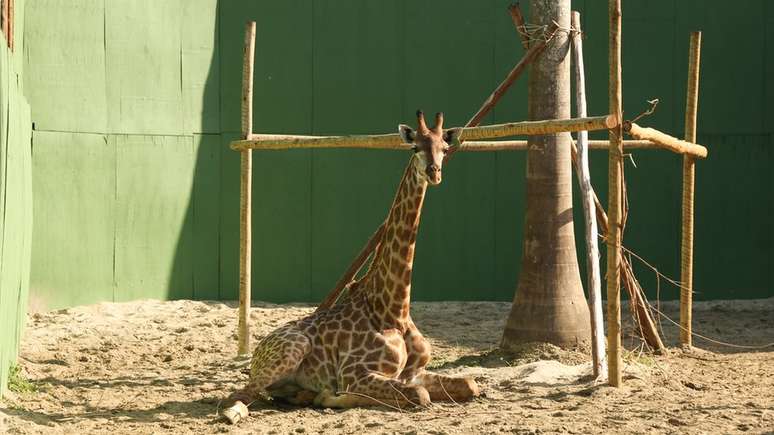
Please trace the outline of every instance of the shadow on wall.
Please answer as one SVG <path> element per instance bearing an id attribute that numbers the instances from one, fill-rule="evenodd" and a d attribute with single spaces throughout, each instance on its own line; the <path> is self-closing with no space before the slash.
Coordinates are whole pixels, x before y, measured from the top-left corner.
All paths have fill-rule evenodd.
<path id="1" fill-rule="evenodd" d="M 189 31 L 184 33 L 181 80 L 184 91 L 184 104 L 189 106 L 189 117 L 186 121 L 191 135 L 192 159 L 190 193 L 188 203 L 181 226 L 168 280 L 167 299 L 185 299 L 216 300 L 229 295 L 221 295 L 219 291 L 221 204 L 221 159 L 228 150 L 224 148 L 226 134 L 222 135 L 220 101 L 221 97 L 220 26 L 221 2 L 216 0 L 193 2 L 198 5 L 206 4 L 208 8 L 186 7 L 184 13 Z"/>

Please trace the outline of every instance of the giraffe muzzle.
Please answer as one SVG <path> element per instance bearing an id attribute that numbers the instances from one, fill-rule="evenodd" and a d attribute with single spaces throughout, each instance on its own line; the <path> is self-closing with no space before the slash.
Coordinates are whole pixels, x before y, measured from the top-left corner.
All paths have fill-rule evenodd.
<path id="1" fill-rule="evenodd" d="M 437 165 L 433 164 L 427 166 L 426 171 L 427 178 L 429 183 L 435 185 L 440 184 L 442 179 L 442 175 L 441 170 Z"/>

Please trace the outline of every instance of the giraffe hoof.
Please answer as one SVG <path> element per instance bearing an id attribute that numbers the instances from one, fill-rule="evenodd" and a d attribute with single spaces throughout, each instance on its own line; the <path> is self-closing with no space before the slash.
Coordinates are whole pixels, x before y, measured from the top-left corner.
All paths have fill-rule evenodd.
<path id="1" fill-rule="evenodd" d="M 471 399 L 480 396 L 480 389 L 475 380 L 471 378 L 467 377 L 463 378 L 465 386 L 467 387 L 467 391 L 463 393 L 466 397 L 466 399 Z"/>
<path id="2" fill-rule="evenodd" d="M 249 413 L 246 405 L 241 402 L 242 401 L 237 401 L 234 405 L 228 408 L 223 411 L 223 416 L 227 419 L 230 424 L 237 424 L 241 420 L 247 417 Z"/>
<path id="3" fill-rule="evenodd" d="M 416 393 L 417 397 L 416 398 L 418 406 L 424 408 L 428 408 L 432 405 L 431 399 L 429 393 L 427 389 L 421 386 L 416 386 Z"/>

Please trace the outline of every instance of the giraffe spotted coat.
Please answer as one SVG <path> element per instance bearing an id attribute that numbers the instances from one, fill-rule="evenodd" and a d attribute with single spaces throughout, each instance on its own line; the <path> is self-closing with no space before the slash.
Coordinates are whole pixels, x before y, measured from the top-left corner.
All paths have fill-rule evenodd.
<path id="1" fill-rule="evenodd" d="M 249 404 L 264 392 L 273 397 L 304 405 L 313 404 L 326 407 L 347 407 L 377 404 L 400 406 L 407 404 L 426 405 L 433 400 L 466 400 L 478 395 L 478 387 L 472 379 L 433 374 L 425 369 L 431 357 L 431 348 L 412 320 L 410 314 L 410 293 L 415 244 L 422 206 L 428 184 L 439 184 L 444 156 L 461 129 L 442 130 L 442 114 L 437 115 L 435 128 L 428 129 L 422 114 L 418 112 L 419 126 L 416 132 L 402 124 L 399 129 L 406 143 L 413 143 L 415 151 L 405 171 L 387 218 L 383 237 L 368 272 L 359 280 L 350 285 L 346 294 L 337 304 L 280 327 L 259 342 L 252 357 L 250 379 L 248 386 L 231 395 L 231 402 Z"/>

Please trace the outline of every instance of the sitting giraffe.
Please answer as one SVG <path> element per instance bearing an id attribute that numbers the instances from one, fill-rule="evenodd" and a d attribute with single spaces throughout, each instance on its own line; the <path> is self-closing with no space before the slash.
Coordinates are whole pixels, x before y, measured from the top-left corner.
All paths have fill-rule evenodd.
<path id="1" fill-rule="evenodd" d="M 427 406 L 433 401 L 453 400 L 458 401 L 468 400 L 479 395 L 479 389 L 474 380 L 431 373 L 425 369 L 430 359 L 430 345 L 412 321 L 409 310 L 412 269 L 417 231 L 427 186 L 441 183 L 442 163 L 451 143 L 458 142 L 462 128 L 442 130 L 443 114 L 437 113 L 435 127 L 428 129 L 422 111 L 417 111 L 418 127 L 416 131 L 405 125 L 398 126 L 403 142 L 411 144 L 414 152 L 405 171 L 386 221 L 382 239 L 368 272 L 348 287 L 348 291 L 337 304 L 280 327 L 259 342 L 253 354 L 248 385 L 230 396 L 223 415 L 233 424 L 248 415 L 247 406 L 263 393 L 296 404 L 340 408 L 381 404 L 396 406 L 412 405 Z"/>

